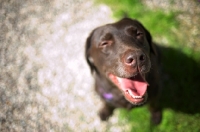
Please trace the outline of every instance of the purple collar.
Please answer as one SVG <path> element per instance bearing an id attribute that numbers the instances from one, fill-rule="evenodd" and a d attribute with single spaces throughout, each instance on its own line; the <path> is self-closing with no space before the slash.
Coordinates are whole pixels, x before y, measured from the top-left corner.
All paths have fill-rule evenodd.
<path id="1" fill-rule="evenodd" d="M 98 90 L 100 94 L 105 100 L 110 101 L 113 99 L 113 94 L 105 90 L 104 88 L 100 87 L 99 86 Z"/>
<path id="2" fill-rule="evenodd" d="M 103 97 L 107 100 L 109 101 L 113 99 L 113 95 L 110 93 L 103 93 Z"/>

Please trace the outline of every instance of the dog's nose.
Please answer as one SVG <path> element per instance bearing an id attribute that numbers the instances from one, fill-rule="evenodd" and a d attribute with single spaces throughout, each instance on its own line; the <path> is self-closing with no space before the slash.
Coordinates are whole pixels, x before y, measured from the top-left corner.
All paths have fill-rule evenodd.
<path id="1" fill-rule="evenodd" d="M 142 52 L 128 52 L 125 56 L 124 61 L 126 65 L 131 66 L 136 66 L 136 63 L 138 63 L 138 64 L 145 61 L 146 59 L 146 55 Z"/>
<path id="2" fill-rule="evenodd" d="M 126 55 L 125 60 L 125 64 L 128 65 L 135 65 L 136 63 L 136 55 L 132 53 L 133 54 L 130 53 Z"/>
<path id="3" fill-rule="evenodd" d="M 138 54 L 138 58 L 139 62 L 142 62 L 146 60 L 146 55 L 145 54 L 141 52 L 141 53 Z"/>

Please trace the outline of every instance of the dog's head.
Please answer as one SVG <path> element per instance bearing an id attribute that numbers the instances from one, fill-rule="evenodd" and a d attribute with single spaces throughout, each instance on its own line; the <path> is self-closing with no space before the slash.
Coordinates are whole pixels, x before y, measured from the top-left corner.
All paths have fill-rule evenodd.
<path id="1" fill-rule="evenodd" d="M 148 84 L 145 79 L 145 75 L 150 71 L 151 65 L 150 54 L 156 54 L 155 50 L 152 43 L 152 39 L 150 33 L 146 30 L 142 24 L 137 21 L 127 18 L 125 18 L 115 23 L 109 24 L 94 29 L 90 35 L 87 39 L 86 44 L 86 49 L 85 56 L 86 54 L 86 59 L 90 67 L 92 72 L 96 72 L 97 75 L 105 77 L 113 83 L 123 92 L 126 99 L 130 102 L 137 105 L 144 103 L 147 97 L 147 92 L 146 94 Z"/>

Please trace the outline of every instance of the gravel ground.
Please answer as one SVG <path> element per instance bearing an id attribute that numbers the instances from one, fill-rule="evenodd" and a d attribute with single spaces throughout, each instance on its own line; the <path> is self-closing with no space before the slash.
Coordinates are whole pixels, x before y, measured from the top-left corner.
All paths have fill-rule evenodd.
<path id="1" fill-rule="evenodd" d="M 2 0 L 0 3 L 0 27 L 1 31 L 0 36 L 0 120 L 0 131 L 7 132 L 21 132 L 26 131 L 30 132 L 61 131 L 113 131 L 118 132 L 127 130 L 129 127 L 119 123 L 117 117 L 118 111 L 116 111 L 114 116 L 106 123 L 99 120 L 97 113 L 101 106 L 101 102 L 93 90 L 93 80 L 88 67 L 85 61 L 84 54 L 84 46 L 86 38 L 93 28 L 112 21 L 111 16 L 112 13 L 108 7 L 104 5 L 95 6 L 91 0 L 69 0 L 65 1 L 61 0 L 34 0 L 30 1 L 24 0 Z"/>

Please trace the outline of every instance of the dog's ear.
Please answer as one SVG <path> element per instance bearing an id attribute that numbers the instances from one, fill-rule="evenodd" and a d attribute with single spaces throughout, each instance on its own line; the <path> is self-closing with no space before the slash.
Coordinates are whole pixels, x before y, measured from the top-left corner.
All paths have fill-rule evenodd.
<path id="1" fill-rule="evenodd" d="M 152 41 L 152 37 L 148 30 L 144 28 L 147 40 L 150 46 L 150 52 L 151 52 L 155 55 L 157 55 L 157 53 L 154 43 Z"/>
<path id="2" fill-rule="evenodd" d="M 86 60 L 89 66 L 92 73 L 95 71 L 97 71 L 96 68 L 93 63 L 93 57 L 92 59 L 89 53 L 89 51 L 91 47 L 91 40 L 94 30 L 88 37 L 86 40 L 85 49 L 85 54 Z"/>

